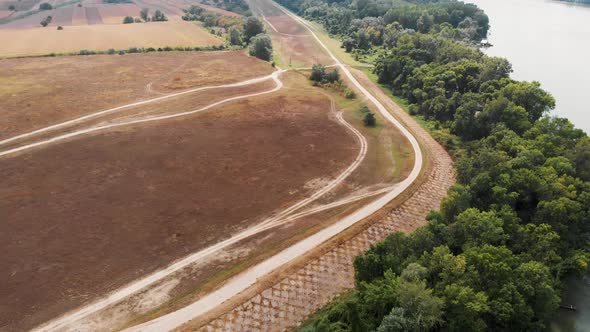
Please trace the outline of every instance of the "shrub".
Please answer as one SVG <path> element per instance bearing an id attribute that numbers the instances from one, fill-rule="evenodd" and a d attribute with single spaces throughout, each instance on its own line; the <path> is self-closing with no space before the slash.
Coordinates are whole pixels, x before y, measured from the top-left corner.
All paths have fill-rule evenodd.
<path id="1" fill-rule="evenodd" d="M 80 50 L 78 54 L 81 55 L 91 55 L 96 54 L 96 52 L 88 50 Z"/>
<path id="2" fill-rule="evenodd" d="M 13 5 L 9 5 L 8 9 L 12 11 L 16 11 L 16 7 Z"/>
<path id="3" fill-rule="evenodd" d="M 153 16 L 152 17 L 152 21 L 168 21 L 168 18 L 165 16 L 166 15 L 159 10 L 156 10 Z"/>
<path id="4" fill-rule="evenodd" d="M 163 51 L 168 51 L 166 52 L 173 51 L 173 48 L 168 46 L 167 46 L 163 48 Z"/>
<path id="5" fill-rule="evenodd" d="M 48 3 L 42 3 L 39 5 L 39 9 L 42 10 L 49 10 L 53 9 L 52 5 Z"/>
<path id="6" fill-rule="evenodd" d="M 155 48 L 151 47 L 150 47 L 146 49 L 146 52 L 154 52 L 157 50 Z"/>
<path id="7" fill-rule="evenodd" d="M 374 127 L 376 124 L 376 119 L 373 113 L 369 112 L 367 113 L 366 113 L 363 119 L 363 123 L 368 127 Z"/>
<path id="8" fill-rule="evenodd" d="M 134 23 L 134 18 L 130 16 L 125 16 L 123 20 L 123 24 L 129 24 Z"/>
<path id="9" fill-rule="evenodd" d="M 134 18 L 134 23 L 142 23 L 142 20 L 139 18 Z"/>
<path id="10" fill-rule="evenodd" d="M 58 30 L 63 30 L 63 27 L 62 26 L 58 26 L 57 29 Z"/>
<path id="11" fill-rule="evenodd" d="M 125 55 L 126 52 L 123 50 L 121 50 L 117 53 L 120 55 Z"/>
<path id="12" fill-rule="evenodd" d="M 231 45 L 242 45 L 243 43 L 242 37 L 242 33 L 237 29 L 233 27 L 232 27 L 229 32 L 229 41 Z"/>
<path id="13" fill-rule="evenodd" d="M 352 90 L 348 88 L 345 91 L 345 98 L 348 99 L 355 99 L 356 97 L 356 93 Z"/>
<path id="14" fill-rule="evenodd" d="M 251 43 L 249 51 L 250 55 L 266 61 L 270 61 L 272 57 L 272 41 L 269 35 L 265 34 L 259 34 L 251 39 Z"/>
<path id="15" fill-rule="evenodd" d="M 336 82 L 340 80 L 339 72 L 335 69 L 334 70 L 326 74 L 323 80 L 328 83 L 332 83 Z"/>
<path id="16" fill-rule="evenodd" d="M 116 50 L 112 48 L 108 50 L 107 53 L 108 54 L 112 55 L 115 54 L 116 54 Z"/>
<path id="17" fill-rule="evenodd" d="M 256 36 L 265 32 L 264 25 L 258 18 L 251 16 L 246 19 L 244 30 L 245 40 L 250 43 L 251 38 L 253 38 Z"/>
<path id="18" fill-rule="evenodd" d="M 46 27 L 52 20 L 52 16 L 48 16 L 39 23 L 44 27 Z"/>
<path id="19" fill-rule="evenodd" d="M 312 67 L 312 71 L 310 77 L 310 79 L 316 82 L 321 83 L 335 83 L 340 81 L 339 73 L 335 68 L 333 71 L 326 73 L 325 66 L 321 64 L 314 64 Z"/>
<path id="20" fill-rule="evenodd" d="M 321 64 L 313 64 L 312 69 L 310 77 L 311 80 L 318 83 L 322 81 L 325 75 L 325 66 Z"/>

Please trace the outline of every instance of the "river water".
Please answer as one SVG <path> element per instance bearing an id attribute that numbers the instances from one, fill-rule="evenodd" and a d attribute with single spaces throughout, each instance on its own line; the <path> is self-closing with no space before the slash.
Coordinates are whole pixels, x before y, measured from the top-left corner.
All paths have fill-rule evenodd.
<path id="1" fill-rule="evenodd" d="M 550 0 L 464 0 L 476 4 L 488 14 L 491 26 L 489 40 L 494 46 L 484 51 L 489 55 L 507 58 L 513 65 L 514 72 L 512 77 L 518 80 L 539 81 L 544 89 L 552 93 L 556 100 L 556 110 L 551 114 L 567 118 L 577 126 L 590 134 L 590 105 L 588 101 L 590 97 L 590 6 Z"/>
<path id="2" fill-rule="evenodd" d="M 486 12 L 490 19 L 491 28 L 488 40 L 494 46 L 485 50 L 486 54 L 507 58 L 513 65 L 514 72 L 512 77 L 518 80 L 539 81 L 544 89 L 552 93 L 556 100 L 556 110 L 551 114 L 567 118 L 580 128 L 590 134 L 590 6 L 550 0 L 464 0 L 476 4 Z M 552 324 L 551 330 L 555 332 L 590 331 L 590 275 L 583 278 L 569 278 L 566 282 L 567 288 L 562 303 L 577 306 L 577 312 L 561 309 Z"/>

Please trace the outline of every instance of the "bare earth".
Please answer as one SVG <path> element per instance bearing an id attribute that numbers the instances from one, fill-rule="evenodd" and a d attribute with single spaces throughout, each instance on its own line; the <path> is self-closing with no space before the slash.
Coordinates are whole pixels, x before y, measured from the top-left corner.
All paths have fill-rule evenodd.
<path id="1" fill-rule="evenodd" d="M 213 243 L 258 220 L 262 216 L 305 195 L 307 190 L 299 190 L 311 179 L 331 174 L 350 162 L 354 146 L 352 137 L 328 116 L 329 104 L 326 98 L 280 94 L 236 103 L 196 117 L 103 134 L 52 146 L 16 157 L 0 159 L 0 177 L 7 179 L 0 190 L 0 209 L 8 218 L 0 226 L 0 248 L 4 254 L 0 260 L 0 274 L 10 276 L 7 282 L 0 284 L 0 325 L 5 330 L 19 330 L 32 327 L 105 292 L 200 248 Z"/>

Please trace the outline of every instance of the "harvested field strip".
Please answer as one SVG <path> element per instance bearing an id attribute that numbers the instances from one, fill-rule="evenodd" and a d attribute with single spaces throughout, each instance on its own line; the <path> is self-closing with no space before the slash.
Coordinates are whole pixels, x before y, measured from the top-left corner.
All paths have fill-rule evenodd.
<path id="1" fill-rule="evenodd" d="M 357 149 L 350 136 L 333 121 L 327 120 L 326 113 L 328 106 L 324 99 L 312 95 L 296 96 L 281 94 L 225 106 L 231 113 L 212 112 L 178 121 L 168 121 L 153 125 L 146 124 L 138 128 L 70 142 L 25 156 L 29 170 L 22 172 L 22 159 L 4 160 L 0 165 L 3 174 L 12 178 L 0 195 L 16 192 L 11 189 L 14 181 L 29 181 L 28 176 L 32 175 L 52 178 L 38 183 L 46 189 L 16 185 L 25 190 L 17 201 L 13 198 L 2 200 L 1 204 L 19 204 L 13 207 L 6 205 L 1 209 L 10 208 L 11 218 L 17 226 L 24 220 L 36 220 L 36 228 L 56 224 L 48 238 L 68 230 L 62 223 L 80 224 L 80 234 L 59 237 L 71 245 L 52 247 L 35 244 L 39 238 L 25 242 L 38 250 L 45 248 L 41 256 L 59 247 L 68 251 L 80 235 L 84 238 L 98 228 L 99 233 L 73 251 L 76 255 L 68 255 L 68 266 L 57 265 L 48 270 L 42 270 L 35 274 L 35 292 L 16 292 L 35 299 L 29 303 L 37 303 L 42 296 L 52 294 L 44 299 L 55 305 L 48 307 L 49 314 L 57 315 L 61 308 L 54 303 L 79 303 L 84 299 L 70 294 L 95 292 L 96 284 L 81 290 L 76 285 L 86 284 L 92 279 L 112 280 L 124 273 L 131 281 L 135 265 L 149 257 L 159 257 L 148 265 L 171 258 L 162 252 L 178 246 L 176 241 L 192 246 L 217 242 L 210 238 L 210 228 L 219 228 L 215 224 L 232 222 L 235 216 L 249 219 L 239 224 L 252 223 L 252 212 L 234 211 L 236 207 L 258 205 L 260 195 L 271 197 L 271 203 L 286 197 L 290 200 L 306 195 L 305 191 L 293 196 L 288 194 L 290 186 L 286 181 L 300 180 L 299 188 L 309 180 L 309 169 L 314 171 L 313 177 L 330 175 L 350 161 L 350 147 Z M 129 250 L 116 251 L 118 247 L 138 247 L 134 238 L 149 231 L 150 236 L 169 237 L 150 241 L 134 254 L 139 257 L 122 264 L 101 261 L 106 257 L 116 260 L 127 259 Z M 47 200 L 34 198 L 43 193 L 48 194 L 49 214 L 33 219 L 29 214 L 42 209 L 19 208 L 20 204 L 35 204 Z M 115 250 L 116 255 L 104 255 L 88 260 L 84 254 L 96 241 L 107 250 Z M 108 238 L 101 235 L 112 226 L 123 227 L 116 233 L 124 233 L 124 241 Z M 245 184 L 238 192 L 233 184 L 235 176 L 263 190 L 257 193 L 246 194 L 252 187 Z M 90 263 L 92 268 L 68 273 L 71 264 L 77 261 Z M 218 219 L 209 219 L 208 201 L 215 201 Z M 128 179 L 138 183 L 118 190 L 112 185 Z M 163 208 L 171 210 L 150 219 L 145 213 Z M 289 170 L 282 169 L 268 173 L 269 166 L 282 162 Z M 148 204 L 136 202 L 138 196 L 163 201 Z M 13 324 L 23 324 L 10 318 L 9 312 L 2 312 L 0 322 L 8 319 Z M 192 211 L 195 203 L 203 209 L 195 221 L 190 221 L 195 215 Z M 261 136 L 259 132 L 268 128 L 282 134 Z M 11 308 L 20 314 L 32 310 L 19 305 Z M 16 269 L 18 278 L 29 272 L 21 270 L 21 266 L 5 265 Z M 162 173 L 174 179 L 159 180 L 152 172 Z M 56 296 L 47 290 L 51 288 L 57 292 L 64 287 L 69 291 Z M 8 294 L 2 301 L 14 301 L 11 289 Z M 56 217 L 54 213 L 71 214 L 71 218 Z M 279 182 L 280 186 L 268 187 L 266 181 Z M 48 264 L 63 254 L 44 260 Z M 134 229 L 143 229 L 134 235 L 127 234 Z M 91 205 L 87 215 L 82 204 Z M 224 203 L 229 196 L 232 201 L 231 207 Z M 242 175 L 241 167 L 248 167 L 249 171 Z M 78 273 L 94 273 L 96 276 L 83 276 Z M 179 199 L 172 205 L 165 199 Z M 181 245 L 176 254 L 187 251 Z M 129 212 L 113 211 L 116 206 Z M 263 158 L 258 155 L 262 150 L 267 155 Z M 88 158 L 97 164 L 87 165 Z M 107 219 L 95 224 L 98 217 Z M 103 206 L 102 200 L 107 197 L 109 201 Z M 197 220 L 202 227 L 193 227 Z M 215 178 L 224 181 L 211 183 Z M 53 172 L 61 174 L 54 179 Z M 117 216 L 111 224 L 108 219 Z M 337 137 L 338 142 L 328 142 Z M 74 156 L 71 151 L 81 151 Z M 115 274 L 110 272 L 120 266 Z M 8 289 L 16 279 L 11 279 Z M 182 230 L 177 229 L 180 220 Z M 227 229 L 220 234 L 228 235 Z M 189 157 L 198 160 L 183 160 Z M 73 195 L 74 199 L 62 196 Z M 227 140 L 229 133 L 233 139 Z M 129 197 L 137 198 L 130 202 Z M 179 231 L 182 237 L 175 236 Z"/>
<path id="2" fill-rule="evenodd" d="M 86 16 L 89 26 L 71 26 L 63 30 L 38 28 L 24 29 L 0 29 L 0 40 L 5 41 L 0 52 L 0 56 L 15 56 L 36 55 L 67 52 L 77 52 L 84 49 L 89 50 L 126 49 L 132 47 L 145 47 L 206 46 L 223 44 L 223 40 L 209 33 L 194 23 L 181 21 L 157 22 L 146 24 L 127 24 L 111 25 L 99 24 L 100 15 L 97 9 L 86 8 Z"/>

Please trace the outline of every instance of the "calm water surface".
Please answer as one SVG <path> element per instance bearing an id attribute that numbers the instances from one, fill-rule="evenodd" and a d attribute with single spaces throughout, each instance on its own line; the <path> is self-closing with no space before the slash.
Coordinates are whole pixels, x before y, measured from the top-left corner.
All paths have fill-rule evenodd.
<path id="1" fill-rule="evenodd" d="M 513 65 L 514 72 L 512 77 L 519 80 L 540 81 L 543 88 L 552 93 L 556 100 L 556 110 L 551 114 L 567 118 L 580 128 L 590 134 L 590 6 L 578 5 L 558 1 L 542 0 L 464 0 L 468 2 L 475 3 L 487 13 L 492 27 L 490 31 L 489 40 L 494 46 L 484 51 L 489 55 L 507 58 Z"/>

